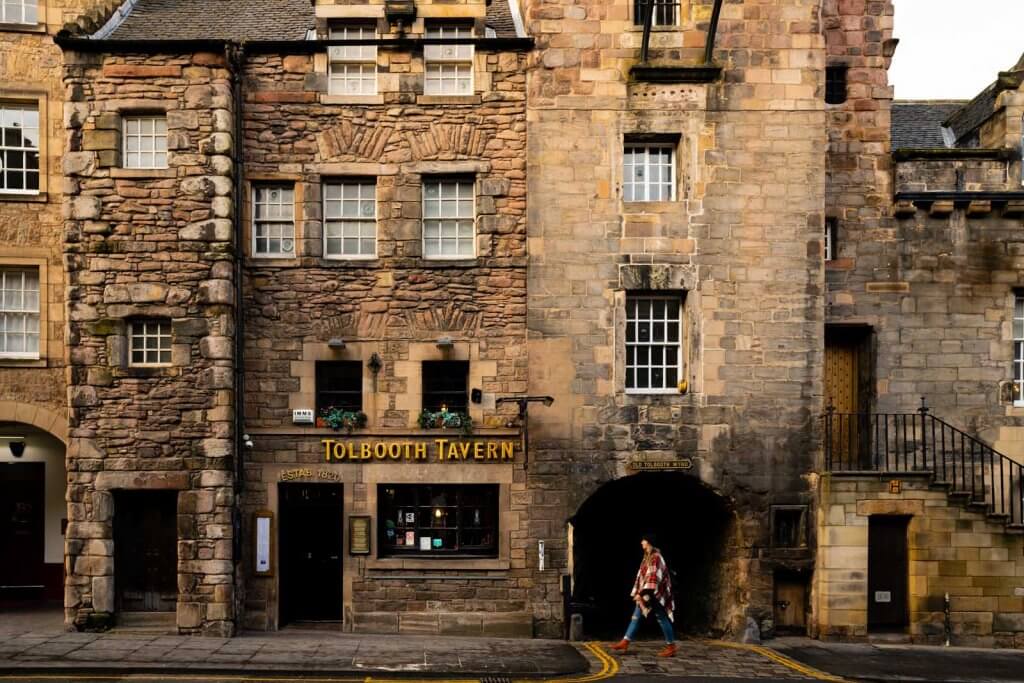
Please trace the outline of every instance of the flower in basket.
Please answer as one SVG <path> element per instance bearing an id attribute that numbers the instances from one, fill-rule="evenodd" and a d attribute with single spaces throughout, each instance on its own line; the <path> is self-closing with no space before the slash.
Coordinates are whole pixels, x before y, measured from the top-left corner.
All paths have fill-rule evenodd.
<path id="1" fill-rule="evenodd" d="M 367 417 L 365 413 L 361 411 L 351 411 L 331 406 L 322 410 L 318 422 L 322 421 L 324 425 L 335 430 L 345 429 L 347 433 L 351 433 L 353 429 L 365 427 L 367 421 Z"/>
<path id="2" fill-rule="evenodd" d="M 431 411 L 427 409 L 422 410 L 418 419 L 418 424 L 420 428 L 427 429 L 437 428 L 446 429 L 459 429 L 465 434 L 472 434 L 473 426 L 472 418 L 465 412 L 459 411 L 449 411 L 446 406 L 442 406 L 441 411 Z"/>

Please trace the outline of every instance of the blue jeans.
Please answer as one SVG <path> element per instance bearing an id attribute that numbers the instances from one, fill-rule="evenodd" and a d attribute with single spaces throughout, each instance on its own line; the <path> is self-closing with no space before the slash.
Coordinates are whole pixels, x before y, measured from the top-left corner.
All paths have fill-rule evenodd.
<path id="1" fill-rule="evenodd" d="M 670 644 L 674 642 L 674 630 L 672 624 L 664 610 L 659 603 L 656 603 L 652 610 L 660 626 L 666 642 Z M 639 629 L 643 616 L 643 612 L 639 606 L 636 606 L 629 625 L 625 634 L 624 639 L 629 641 L 633 641 Z"/>

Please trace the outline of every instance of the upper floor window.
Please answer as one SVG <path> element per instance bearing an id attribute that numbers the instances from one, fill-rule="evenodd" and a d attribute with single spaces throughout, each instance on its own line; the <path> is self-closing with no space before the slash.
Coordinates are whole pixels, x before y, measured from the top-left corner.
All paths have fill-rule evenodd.
<path id="1" fill-rule="evenodd" d="M 422 409 L 430 411 L 466 412 L 468 408 L 468 383 L 469 365 L 468 361 L 424 361 L 422 365 Z"/>
<path id="2" fill-rule="evenodd" d="M 444 45 L 425 45 L 424 50 L 425 73 L 424 95 L 471 95 L 473 91 L 473 61 L 474 49 L 472 44 L 448 44 Z M 462 40 L 472 38 L 472 30 L 470 26 L 460 25 L 437 25 L 428 28 L 424 37 L 431 39 Z"/>
<path id="3" fill-rule="evenodd" d="M 836 218 L 830 217 L 826 218 L 824 240 L 824 260 L 830 261 L 836 258 L 837 248 L 837 226 L 838 222 Z"/>
<path id="4" fill-rule="evenodd" d="M 39 270 L 35 268 L 1 268 L 0 273 L 0 358 L 23 358 L 32 359 L 39 358 L 40 320 L 40 283 Z"/>
<path id="5" fill-rule="evenodd" d="M 677 393 L 682 373 L 681 352 L 681 298 L 673 296 L 635 295 L 629 294 L 626 303 L 626 375 L 625 388 L 628 393 Z"/>
<path id="6" fill-rule="evenodd" d="M 374 258 L 376 254 L 376 185 L 374 180 L 359 180 L 353 179 L 340 182 L 327 183 L 324 187 L 324 253 L 325 257 L 344 258 Z"/>
<path id="7" fill-rule="evenodd" d="M 1024 406 L 1024 293 L 1018 293 L 1015 297 L 1015 304 L 1013 320 L 1014 368 L 1014 388 L 1013 397 L 1015 405 Z"/>
<path id="8" fill-rule="evenodd" d="M 624 150 L 624 172 L 623 199 L 627 202 L 640 202 L 673 201 L 676 195 L 675 145 L 671 143 L 626 143 Z"/>
<path id="9" fill-rule="evenodd" d="M 172 360 L 171 351 L 171 323 L 168 319 L 134 320 L 129 325 L 129 365 L 139 367 L 166 366 L 171 364 Z"/>
<path id="10" fill-rule="evenodd" d="M 24 194 L 36 194 L 39 190 L 40 139 L 38 106 L 34 105 L 0 103 L 0 192 Z"/>
<path id="11" fill-rule="evenodd" d="M 167 130 L 166 117 L 162 115 L 136 115 L 123 117 L 123 168 L 144 169 L 156 169 L 167 168 Z"/>
<path id="12" fill-rule="evenodd" d="M 679 22 L 679 0 L 634 0 L 634 23 L 639 26 L 645 25 L 646 14 L 650 9 L 650 3 L 653 3 L 652 26 L 677 26 Z"/>
<path id="13" fill-rule="evenodd" d="M 423 184 L 423 255 L 428 258 L 471 258 L 475 256 L 475 222 L 474 181 L 470 179 L 441 179 L 425 180 Z"/>
<path id="14" fill-rule="evenodd" d="M 278 256 L 289 257 L 294 255 L 294 190 L 292 186 L 274 185 L 254 187 L 253 208 L 253 252 L 254 256 L 269 257 Z"/>
<path id="15" fill-rule="evenodd" d="M 316 414 L 321 415 L 323 411 L 333 408 L 348 411 L 362 411 L 362 363 L 358 361 L 318 361 L 316 365 Z"/>
<path id="16" fill-rule="evenodd" d="M 377 95 L 377 47 L 373 45 L 339 45 L 329 47 L 329 81 L 328 92 L 332 95 Z M 376 38 L 376 26 L 372 23 L 345 23 L 331 25 L 329 32 L 329 39 L 346 41 L 363 40 L 371 40 Z"/>
<path id="17" fill-rule="evenodd" d="M 33 24 L 38 24 L 38 4 L 37 0 L 2 0 L 0 3 L 0 23 Z"/>
<path id="18" fill-rule="evenodd" d="M 844 64 L 832 65 L 826 67 L 826 88 L 825 101 L 829 104 L 841 104 L 846 102 L 848 95 L 847 78 L 848 66 Z"/>

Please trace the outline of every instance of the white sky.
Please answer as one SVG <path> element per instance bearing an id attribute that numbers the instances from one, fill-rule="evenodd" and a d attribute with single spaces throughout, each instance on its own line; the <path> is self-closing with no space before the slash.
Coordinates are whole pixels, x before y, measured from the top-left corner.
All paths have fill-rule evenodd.
<path id="1" fill-rule="evenodd" d="M 996 79 L 997 73 L 1014 65 L 1024 51 L 1024 0 L 895 0 L 895 37 L 900 39 L 890 72 L 890 82 L 895 86 L 896 99 L 970 99 Z"/>

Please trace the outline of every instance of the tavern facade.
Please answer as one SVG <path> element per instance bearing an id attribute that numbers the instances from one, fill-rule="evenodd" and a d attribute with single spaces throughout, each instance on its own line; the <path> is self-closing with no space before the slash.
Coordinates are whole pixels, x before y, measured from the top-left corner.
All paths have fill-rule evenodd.
<path id="1" fill-rule="evenodd" d="M 893 629 L 914 640 L 1024 646 L 1024 491 L 1018 435 L 1022 302 L 1013 232 L 1020 224 L 1020 69 L 1006 73 L 972 103 L 895 106 L 886 74 L 893 51 L 891 2 L 685 0 L 645 7 L 631 2 L 245 0 L 232 10 L 162 0 L 107 6 L 58 38 L 64 54 L 62 164 L 64 270 L 63 304 L 45 306 L 66 338 L 68 507 L 64 559 L 66 621 L 83 629 L 148 619 L 185 633 L 224 634 L 325 620 L 354 631 L 559 636 L 580 619 L 585 634 L 602 637 L 622 626 L 641 533 L 654 531 L 686 589 L 677 609 L 683 631 L 753 638 L 785 630 L 849 639 Z M 2 376 L 15 393 L 21 365 Z"/>

